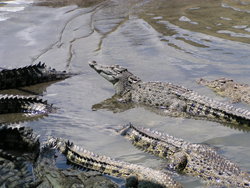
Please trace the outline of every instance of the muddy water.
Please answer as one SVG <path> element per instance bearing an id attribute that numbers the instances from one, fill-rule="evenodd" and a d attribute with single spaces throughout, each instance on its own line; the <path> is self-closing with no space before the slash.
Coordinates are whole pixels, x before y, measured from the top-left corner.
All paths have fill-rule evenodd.
<path id="1" fill-rule="evenodd" d="M 229 77 L 243 83 L 250 83 L 249 73 L 250 69 L 250 0 L 230 0 L 201 1 L 197 0 L 170 0 L 138 1 L 134 0 L 126 1 L 112 0 L 94 2 L 70 1 L 64 1 L 48 3 L 32 4 L 31 1 L 0 1 L 0 67 L 5 68 L 23 66 L 41 61 L 60 70 L 68 70 L 81 73 L 78 76 L 52 84 L 46 84 L 25 88 L 40 95 L 58 108 L 57 112 L 46 117 L 29 122 L 21 122 L 21 124 L 31 127 L 40 134 L 42 140 L 49 136 L 54 136 L 67 138 L 95 153 L 104 154 L 122 160 L 158 169 L 164 169 L 164 161 L 136 149 L 126 140 L 112 132 L 108 128 L 116 128 L 129 122 L 139 126 L 148 127 L 185 139 L 191 142 L 208 144 L 217 148 L 221 154 L 236 162 L 244 169 L 250 171 L 250 161 L 249 132 L 231 128 L 217 123 L 189 119 L 164 117 L 142 108 L 136 108 L 117 113 L 105 110 L 92 111 L 92 106 L 112 96 L 114 92 L 112 85 L 96 74 L 86 63 L 90 60 L 95 60 L 103 64 L 119 64 L 126 67 L 142 79 L 146 81 L 162 81 L 175 83 L 192 89 L 221 101 L 228 101 L 217 96 L 207 89 L 196 84 L 195 80 L 201 77 L 212 79 L 220 77 Z M 202 187 L 203 185 L 195 178 L 172 175 L 186 187 Z M 14 115 L 0 116 L 2 122 L 17 120 L 24 117 Z M 11 90 L 3 93 L 28 94 L 30 93 L 17 90 Z M 250 109 L 250 107 L 243 104 L 236 105 Z"/>

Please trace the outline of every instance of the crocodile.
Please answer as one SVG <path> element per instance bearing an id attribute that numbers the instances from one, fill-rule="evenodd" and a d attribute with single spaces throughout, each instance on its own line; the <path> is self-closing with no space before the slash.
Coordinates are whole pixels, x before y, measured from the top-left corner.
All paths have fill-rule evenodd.
<path id="1" fill-rule="evenodd" d="M 166 115 L 178 117 L 182 117 L 200 119 L 204 119 L 212 121 L 216 121 L 225 124 L 241 125 L 248 128 L 250 125 L 250 111 L 241 108 L 237 108 L 231 105 L 217 101 L 201 95 L 191 90 L 184 87 L 165 82 L 144 82 L 138 77 L 133 74 L 123 67 L 118 65 L 107 66 L 98 64 L 95 60 L 89 63 L 89 66 L 107 80 L 113 84 L 115 91 L 115 95 L 118 101 L 122 103 L 132 103 L 150 107 L 161 110 Z"/>
<path id="2" fill-rule="evenodd" d="M 115 160 L 105 156 L 99 156 L 93 153 L 75 145 L 69 141 L 61 138 L 49 138 L 40 148 L 39 136 L 34 133 L 31 128 L 20 126 L 0 126 L 0 133 L 1 138 L 0 147 L 0 186 L 13 187 L 37 187 L 41 188 L 54 187 L 100 187 L 115 188 L 119 186 L 100 174 L 102 173 L 117 177 L 123 177 L 126 181 L 126 187 L 136 187 L 140 188 L 153 187 L 161 188 L 168 187 L 181 187 L 181 185 L 173 180 L 169 175 L 163 172 L 143 167 L 139 165 L 131 164 Z M 77 166 L 77 168 L 60 169 L 56 167 L 56 156 L 63 153 L 71 166 Z M 97 172 L 85 172 L 77 169 L 78 167 L 95 171 Z M 28 168 L 29 163 L 34 169 L 32 173 Z"/>
<path id="3" fill-rule="evenodd" d="M 52 141 L 61 152 L 65 154 L 67 159 L 72 163 L 81 167 L 93 170 L 116 177 L 120 177 L 129 179 L 134 176 L 140 183 L 138 185 L 143 187 L 147 186 L 148 187 L 173 187 L 171 188 L 178 187 L 183 187 L 179 183 L 172 179 L 169 174 L 161 171 L 155 170 L 138 165 L 124 162 L 113 159 L 109 157 L 103 156 L 98 155 L 74 144 L 74 143 L 60 139 L 61 138 L 57 138 Z"/>
<path id="4" fill-rule="evenodd" d="M 202 85 L 206 86 L 210 88 L 215 92 L 220 95 L 224 97 L 229 97 L 232 101 L 233 102 L 243 102 L 249 104 L 250 104 L 250 86 L 246 84 L 244 84 L 238 83 L 231 79 L 227 78 L 221 78 L 214 80 L 210 81 L 202 78 L 196 81 Z"/>
<path id="5" fill-rule="evenodd" d="M 32 174 L 28 169 L 28 164 L 36 159 L 39 153 L 39 149 L 40 145 L 39 140 L 39 136 L 33 133 L 32 129 L 18 125 L 14 126 L 0 125 L 0 135 L 1 139 L 0 144 L 0 187 L 32 187 L 36 184 L 34 181 Z M 26 154 L 26 158 L 24 155 L 21 154 Z"/>
<path id="6" fill-rule="evenodd" d="M 133 145 L 142 150 L 167 160 L 167 168 L 174 170 L 180 173 L 188 175 L 202 178 L 207 184 L 220 186 L 233 187 L 250 187 L 250 174 L 241 170 L 238 166 L 224 157 L 220 155 L 212 148 L 206 145 L 202 144 L 194 144 L 172 136 L 149 129 L 144 128 L 136 127 L 131 124 L 129 124 L 118 130 L 119 134 L 123 136 L 131 141 Z"/>
<path id="7" fill-rule="evenodd" d="M 118 188 L 118 185 L 107 178 L 98 173 L 92 172 L 84 172 L 75 168 L 76 169 L 69 168 L 65 169 L 57 168 L 56 165 L 56 157 L 59 155 L 56 148 L 51 141 L 53 139 L 51 138 L 44 143 L 42 147 L 37 160 L 34 165 L 34 172 L 35 176 L 39 182 L 37 188 L 47 188 L 52 187 L 50 188 L 59 187 L 65 188 L 72 187 L 97 187 L 114 188 Z"/>
<path id="8" fill-rule="evenodd" d="M 43 63 L 39 62 L 38 64 L 26 66 L 24 67 L 12 69 L 3 69 L 0 73 L 0 90 L 10 89 L 14 89 L 18 88 L 32 85 L 47 82 L 60 80 L 68 78 L 76 74 L 70 73 L 69 73 L 65 71 L 58 71 L 49 67 L 48 67 Z"/>
<path id="9" fill-rule="evenodd" d="M 68 78 L 76 74 L 65 72 L 67 71 L 56 71 L 56 70 L 46 66 L 45 63 L 40 62 L 37 64 L 28 66 L 14 69 L 8 69 L 10 70 L 5 69 L 0 72 L 0 90 L 17 89 L 30 93 L 28 90 L 22 89 L 24 87 L 46 82 L 56 81 Z M 0 114 L 15 113 L 37 114 L 47 114 L 53 112 L 54 108 L 44 100 L 40 99 L 36 96 L 32 95 L 33 96 L 9 95 L 0 95 Z"/>
<path id="10" fill-rule="evenodd" d="M 52 110 L 54 109 L 52 105 L 47 103 L 47 101 L 45 101 L 36 97 L 32 96 L 28 96 L 12 95 L 0 95 L 0 114 L 17 113 L 39 114 L 46 114 L 54 111 Z"/>
<path id="11" fill-rule="evenodd" d="M 41 146 L 39 140 L 39 136 L 34 133 L 31 128 L 18 125 L 13 126 L 0 126 L 0 134 L 1 138 L 0 145 L 0 187 L 32 187 L 45 188 L 60 187 L 64 188 L 73 187 L 95 187 L 116 188 L 119 186 L 107 178 L 98 173 L 90 172 L 86 172 L 76 169 L 69 168 L 67 169 L 60 169 L 56 167 L 55 162 L 56 164 L 57 149 L 54 147 L 47 141 Z M 30 165 L 33 170 L 30 170 Z"/>

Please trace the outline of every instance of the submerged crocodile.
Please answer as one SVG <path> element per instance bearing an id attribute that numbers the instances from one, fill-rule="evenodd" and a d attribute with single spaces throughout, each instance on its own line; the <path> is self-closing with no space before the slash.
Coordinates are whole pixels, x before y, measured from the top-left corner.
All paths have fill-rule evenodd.
<path id="1" fill-rule="evenodd" d="M 141 128 L 135 128 L 132 124 L 128 124 L 118 131 L 120 134 L 130 140 L 134 146 L 157 156 L 168 160 L 168 167 L 181 173 L 202 178 L 204 180 L 209 184 L 231 187 L 250 187 L 250 174 L 242 171 L 238 166 L 227 159 L 219 155 L 215 150 L 210 147 L 206 145 L 198 144 L 193 144 L 166 134 L 161 133 L 149 129 Z"/>
<path id="2" fill-rule="evenodd" d="M 220 78 L 215 80 L 209 81 L 205 79 L 202 78 L 197 81 L 197 82 L 202 85 L 206 86 L 210 88 L 215 92 L 220 95 L 224 97 L 229 97 L 232 101 L 233 102 L 244 102 L 248 104 L 250 104 L 250 86 L 246 84 L 244 84 L 238 83 L 231 79 L 225 78 Z"/>
<path id="3" fill-rule="evenodd" d="M 128 163 L 117 161 L 105 156 L 99 156 L 77 146 L 70 142 L 60 138 L 50 138 L 43 146 L 40 151 L 40 143 L 37 135 L 32 132 L 32 129 L 24 127 L 18 126 L 17 127 L 1 126 L 0 131 L 1 140 L 0 145 L 0 187 L 4 186 L 7 187 L 59 187 L 101 187 L 114 188 L 118 186 L 107 178 L 102 176 L 98 173 L 85 172 L 75 169 L 60 169 L 55 166 L 57 149 L 64 154 L 70 163 L 86 169 L 92 170 L 113 176 L 127 179 L 127 187 L 151 187 L 181 187 L 181 185 L 173 180 L 170 176 L 163 172 Z M 33 167 L 33 174 L 28 169 L 28 164 L 30 163 Z M 18 153 L 22 153 L 18 156 L 14 156 Z M 25 153 L 26 155 L 20 155 Z"/>
<path id="4" fill-rule="evenodd" d="M 189 89 L 169 83 L 155 82 L 143 82 L 141 79 L 134 75 L 125 68 L 118 65 L 106 66 L 98 64 L 94 61 L 89 63 L 90 67 L 92 68 L 103 77 L 113 84 L 116 92 L 116 96 L 119 97 L 118 101 L 124 103 L 132 103 L 147 106 L 153 107 L 161 110 L 165 115 L 176 116 L 180 116 L 189 118 L 204 119 L 220 122 L 222 123 L 239 124 L 249 127 L 250 125 L 250 111 L 244 109 L 238 108 L 228 104 L 216 101 L 200 95 L 193 91 Z"/>

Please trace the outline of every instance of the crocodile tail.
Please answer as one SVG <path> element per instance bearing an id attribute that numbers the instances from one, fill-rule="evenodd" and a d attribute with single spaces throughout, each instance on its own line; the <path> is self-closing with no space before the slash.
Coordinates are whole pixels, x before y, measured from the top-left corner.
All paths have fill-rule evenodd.
<path id="1" fill-rule="evenodd" d="M 146 128 L 140 127 L 136 128 L 132 125 L 128 125 L 133 129 L 136 130 L 139 134 L 143 135 L 146 137 L 150 138 L 156 142 L 161 143 L 165 143 L 166 145 L 161 144 L 164 147 L 176 147 L 176 151 L 173 152 L 177 152 L 181 150 L 188 151 L 189 153 L 194 152 L 198 153 L 202 156 L 203 156 L 205 161 L 208 161 L 214 164 L 214 168 L 218 171 L 221 171 L 234 174 L 239 175 L 241 172 L 240 168 L 234 163 L 230 161 L 224 157 L 220 155 L 212 148 L 206 145 L 202 144 L 194 144 L 183 140 L 158 131 Z M 162 149 L 164 148 L 159 148 Z"/>
<path id="2" fill-rule="evenodd" d="M 36 155 L 39 153 L 40 142 L 39 141 L 39 135 L 36 135 L 31 128 L 26 127 L 17 125 L 18 126 L 11 126 L 1 125 L 0 128 L 0 135 L 1 139 L 0 148 L 7 149 L 12 149 L 19 150 L 23 152 L 31 152 Z"/>
<path id="3" fill-rule="evenodd" d="M 202 116 L 208 118 L 213 119 L 216 121 L 234 124 L 238 124 L 245 125 L 249 127 L 250 125 L 250 111 L 241 108 L 237 108 L 232 105 L 225 103 L 219 102 L 217 101 L 204 96 L 202 96 L 192 91 L 184 93 L 183 93 L 179 96 L 186 100 L 188 105 L 186 110 L 188 114 L 190 114 L 193 116 Z"/>
<path id="4" fill-rule="evenodd" d="M 20 113 L 39 114 L 46 114 L 52 112 L 54 108 L 53 109 L 52 105 L 48 104 L 47 101 L 43 101 L 43 100 L 38 98 L 29 96 L 9 95 L 4 95 L 0 96 L 0 114 L 13 113 Z"/>
<path id="5" fill-rule="evenodd" d="M 123 162 L 115 160 L 105 156 L 101 156 L 97 155 L 78 146 L 68 141 L 65 141 L 61 139 L 56 139 L 56 145 L 61 152 L 66 155 L 67 160 L 71 163 L 86 169 L 94 170 L 99 172 L 117 177 L 128 178 L 133 176 L 137 177 L 139 181 L 152 182 L 160 186 L 165 187 L 181 187 L 181 185 L 175 181 L 167 174 L 163 172 L 155 170 L 138 165 Z"/>
<path id="6" fill-rule="evenodd" d="M 177 143 L 179 142 L 174 142 L 175 140 L 167 142 L 162 141 L 160 138 L 153 134 L 154 132 L 150 130 L 151 131 L 146 131 L 146 129 L 142 128 L 138 128 L 132 125 L 133 124 L 129 124 L 124 126 L 120 131 L 119 129 L 119 134 L 124 137 L 131 141 L 134 146 L 144 151 L 165 159 L 169 159 L 170 156 L 176 153 L 180 150 L 180 146 Z"/>
<path id="7" fill-rule="evenodd" d="M 27 86 L 45 82 L 54 81 L 68 78 L 72 76 L 73 74 L 65 72 L 66 71 L 57 71 L 54 69 L 49 68 L 43 63 L 39 62 L 38 64 L 28 66 L 20 68 L 5 70 L 0 71 L 0 88 L 1 90 L 6 89 L 10 89 Z"/>
<path id="8" fill-rule="evenodd" d="M 31 173 L 28 169 L 27 160 L 23 157 L 13 155 L 6 151 L 17 151 L 21 153 L 19 154 L 29 153 L 29 159 L 35 160 L 39 153 L 39 149 L 40 145 L 39 140 L 39 136 L 33 133 L 31 128 L 20 126 L 19 125 L 15 126 L 10 126 L 2 125 L 0 128 L 0 136 L 1 140 L 0 145 L 0 174 L 1 174 L 0 179 L 0 187 L 15 187 L 30 187 L 33 185 L 34 181 L 33 177 Z"/>

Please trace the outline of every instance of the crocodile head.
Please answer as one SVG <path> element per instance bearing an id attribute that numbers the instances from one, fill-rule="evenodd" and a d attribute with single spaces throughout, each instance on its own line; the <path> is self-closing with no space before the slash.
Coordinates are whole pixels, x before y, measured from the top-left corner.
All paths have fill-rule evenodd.
<path id="1" fill-rule="evenodd" d="M 96 61 L 91 61 L 93 62 L 89 62 L 89 66 L 92 68 L 103 77 L 107 80 L 113 84 L 116 91 L 116 94 L 122 94 L 131 89 L 133 84 L 135 84 L 141 81 L 138 77 L 134 75 L 125 68 L 121 66 L 117 65 L 106 66 L 102 65 L 96 63 Z"/>
<path id="2" fill-rule="evenodd" d="M 229 85 L 233 85 L 234 83 L 232 79 L 222 78 L 217 79 L 212 81 L 209 81 L 205 79 L 202 78 L 197 81 L 197 82 L 202 85 L 207 86 L 212 89 L 216 91 L 224 91 Z"/>

